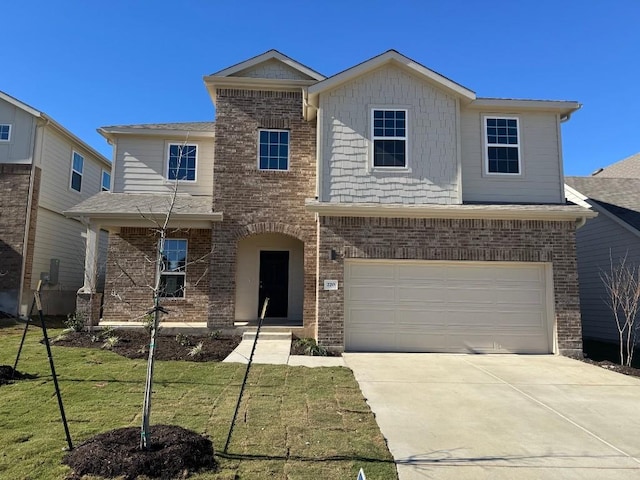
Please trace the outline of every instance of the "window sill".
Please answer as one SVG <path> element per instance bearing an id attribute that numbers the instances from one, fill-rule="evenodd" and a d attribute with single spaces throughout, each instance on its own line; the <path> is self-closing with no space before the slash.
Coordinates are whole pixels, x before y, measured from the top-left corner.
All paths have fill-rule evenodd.
<path id="1" fill-rule="evenodd" d="M 407 174 L 412 173 L 412 169 L 408 167 L 371 167 L 369 171 L 371 173 L 405 173 Z"/>

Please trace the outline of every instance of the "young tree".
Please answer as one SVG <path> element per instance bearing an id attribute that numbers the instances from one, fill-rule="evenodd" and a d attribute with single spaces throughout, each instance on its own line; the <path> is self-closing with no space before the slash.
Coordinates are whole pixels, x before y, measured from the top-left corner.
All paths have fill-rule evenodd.
<path id="1" fill-rule="evenodd" d="M 620 359 L 620 365 L 631 366 L 638 327 L 637 317 L 640 304 L 640 268 L 627 261 L 628 252 L 615 264 L 610 251 L 610 268 L 608 272 L 602 270 L 601 277 L 607 293 L 607 297 L 605 301 L 612 311 L 619 335 Z"/>

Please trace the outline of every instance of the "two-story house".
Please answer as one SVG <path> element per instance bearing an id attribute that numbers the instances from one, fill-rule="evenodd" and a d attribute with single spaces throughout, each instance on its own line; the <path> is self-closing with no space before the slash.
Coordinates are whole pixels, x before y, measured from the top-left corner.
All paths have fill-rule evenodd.
<path id="1" fill-rule="evenodd" d="M 43 284 L 41 297 L 44 313 L 52 315 L 63 315 L 75 311 L 77 290 L 85 283 L 83 277 L 86 227 L 78 220 L 65 217 L 61 212 L 99 192 L 109 190 L 111 181 L 111 162 L 49 116 L 0 91 L 0 311 L 10 315 L 27 314 L 33 299 L 33 291 L 42 278 Z M 104 277 L 103 269 L 97 269 L 99 274 L 89 281 L 95 290 Z M 96 251 L 106 253 L 107 232 L 103 232 L 101 246 Z"/>
<path id="2" fill-rule="evenodd" d="M 171 240 L 165 248 L 164 305 L 172 312 L 165 320 L 225 330 L 256 321 L 264 297 L 269 297 L 268 325 L 286 325 L 300 335 L 314 336 L 320 344 L 339 350 L 473 352 L 581 353 L 581 331 L 575 253 L 575 230 L 592 212 L 564 201 L 560 126 L 581 106 L 575 102 L 478 98 L 474 92 L 392 50 L 328 78 L 273 50 L 203 78 L 216 109 L 216 123 L 113 126 L 99 130 L 114 147 L 114 188 L 74 207 L 67 214 L 88 220 L 90 239 L 100 227 L 111 230 L 103 322 L 139 321 L 150 304 L 149 286 L 155 277 L 151 257 L 157 242 L 153 222 L 162 219 L 176 181 L 179 192 L 171 219 Z"/>

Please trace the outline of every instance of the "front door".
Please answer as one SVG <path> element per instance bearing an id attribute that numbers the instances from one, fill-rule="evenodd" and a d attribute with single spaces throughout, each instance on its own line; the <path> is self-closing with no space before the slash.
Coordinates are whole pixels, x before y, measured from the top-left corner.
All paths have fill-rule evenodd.
<path id="1" fill-rule="evenodd" d="M 289 251 L 260 251 L 259 295 L 258 317 L 261 313 L 265 297 L 269 297 L 269 302 L 266 313 L 266 317 L 287 317 L 288 313 L 289 255 Z"/>

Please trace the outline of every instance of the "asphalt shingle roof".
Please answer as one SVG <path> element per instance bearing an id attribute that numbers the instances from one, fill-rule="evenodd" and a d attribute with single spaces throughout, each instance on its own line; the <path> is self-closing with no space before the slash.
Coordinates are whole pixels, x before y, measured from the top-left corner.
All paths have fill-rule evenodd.
<path id="1" fill-rule="evenodd" d="M 588 177 L 565 177 L 565 183 L 604 208 L 608 211 L 635 228 L 640 230 L 640 178 L 629 178 L 603 177 L 599 175 Z"/>
<path id="2" fill-rule="evenodd" d="M 640 178 L 640 153 L 638 153 L 608 166 L 593 174 L 593 176 L 602 177 L 632 178 Z"/>
<path id="3" fill-rule="evenodd" d="M 183 122 L 181 123 L 158 123 L 144 124 L 122 125 L 115 125 L 102 127 L 103 129 L 124 128 L 147 130 L 170 130 L 183 131 L 187 130 L 200 131 L 214 131 L 214 122 Z"/>
<path id="4" fill-rule="evenodd" d="M 76 205 L 64 213 L 69 216 L 78 216 L 133 215 L 165 214 L 168 210 L 171 200 L 171 194 L 138 194 L 101 192 Z M 186 194 L 177 194 L 173 212 L 176 216 L 185 215 L 212 215 L 212 196 L 194 196 Z"/>

